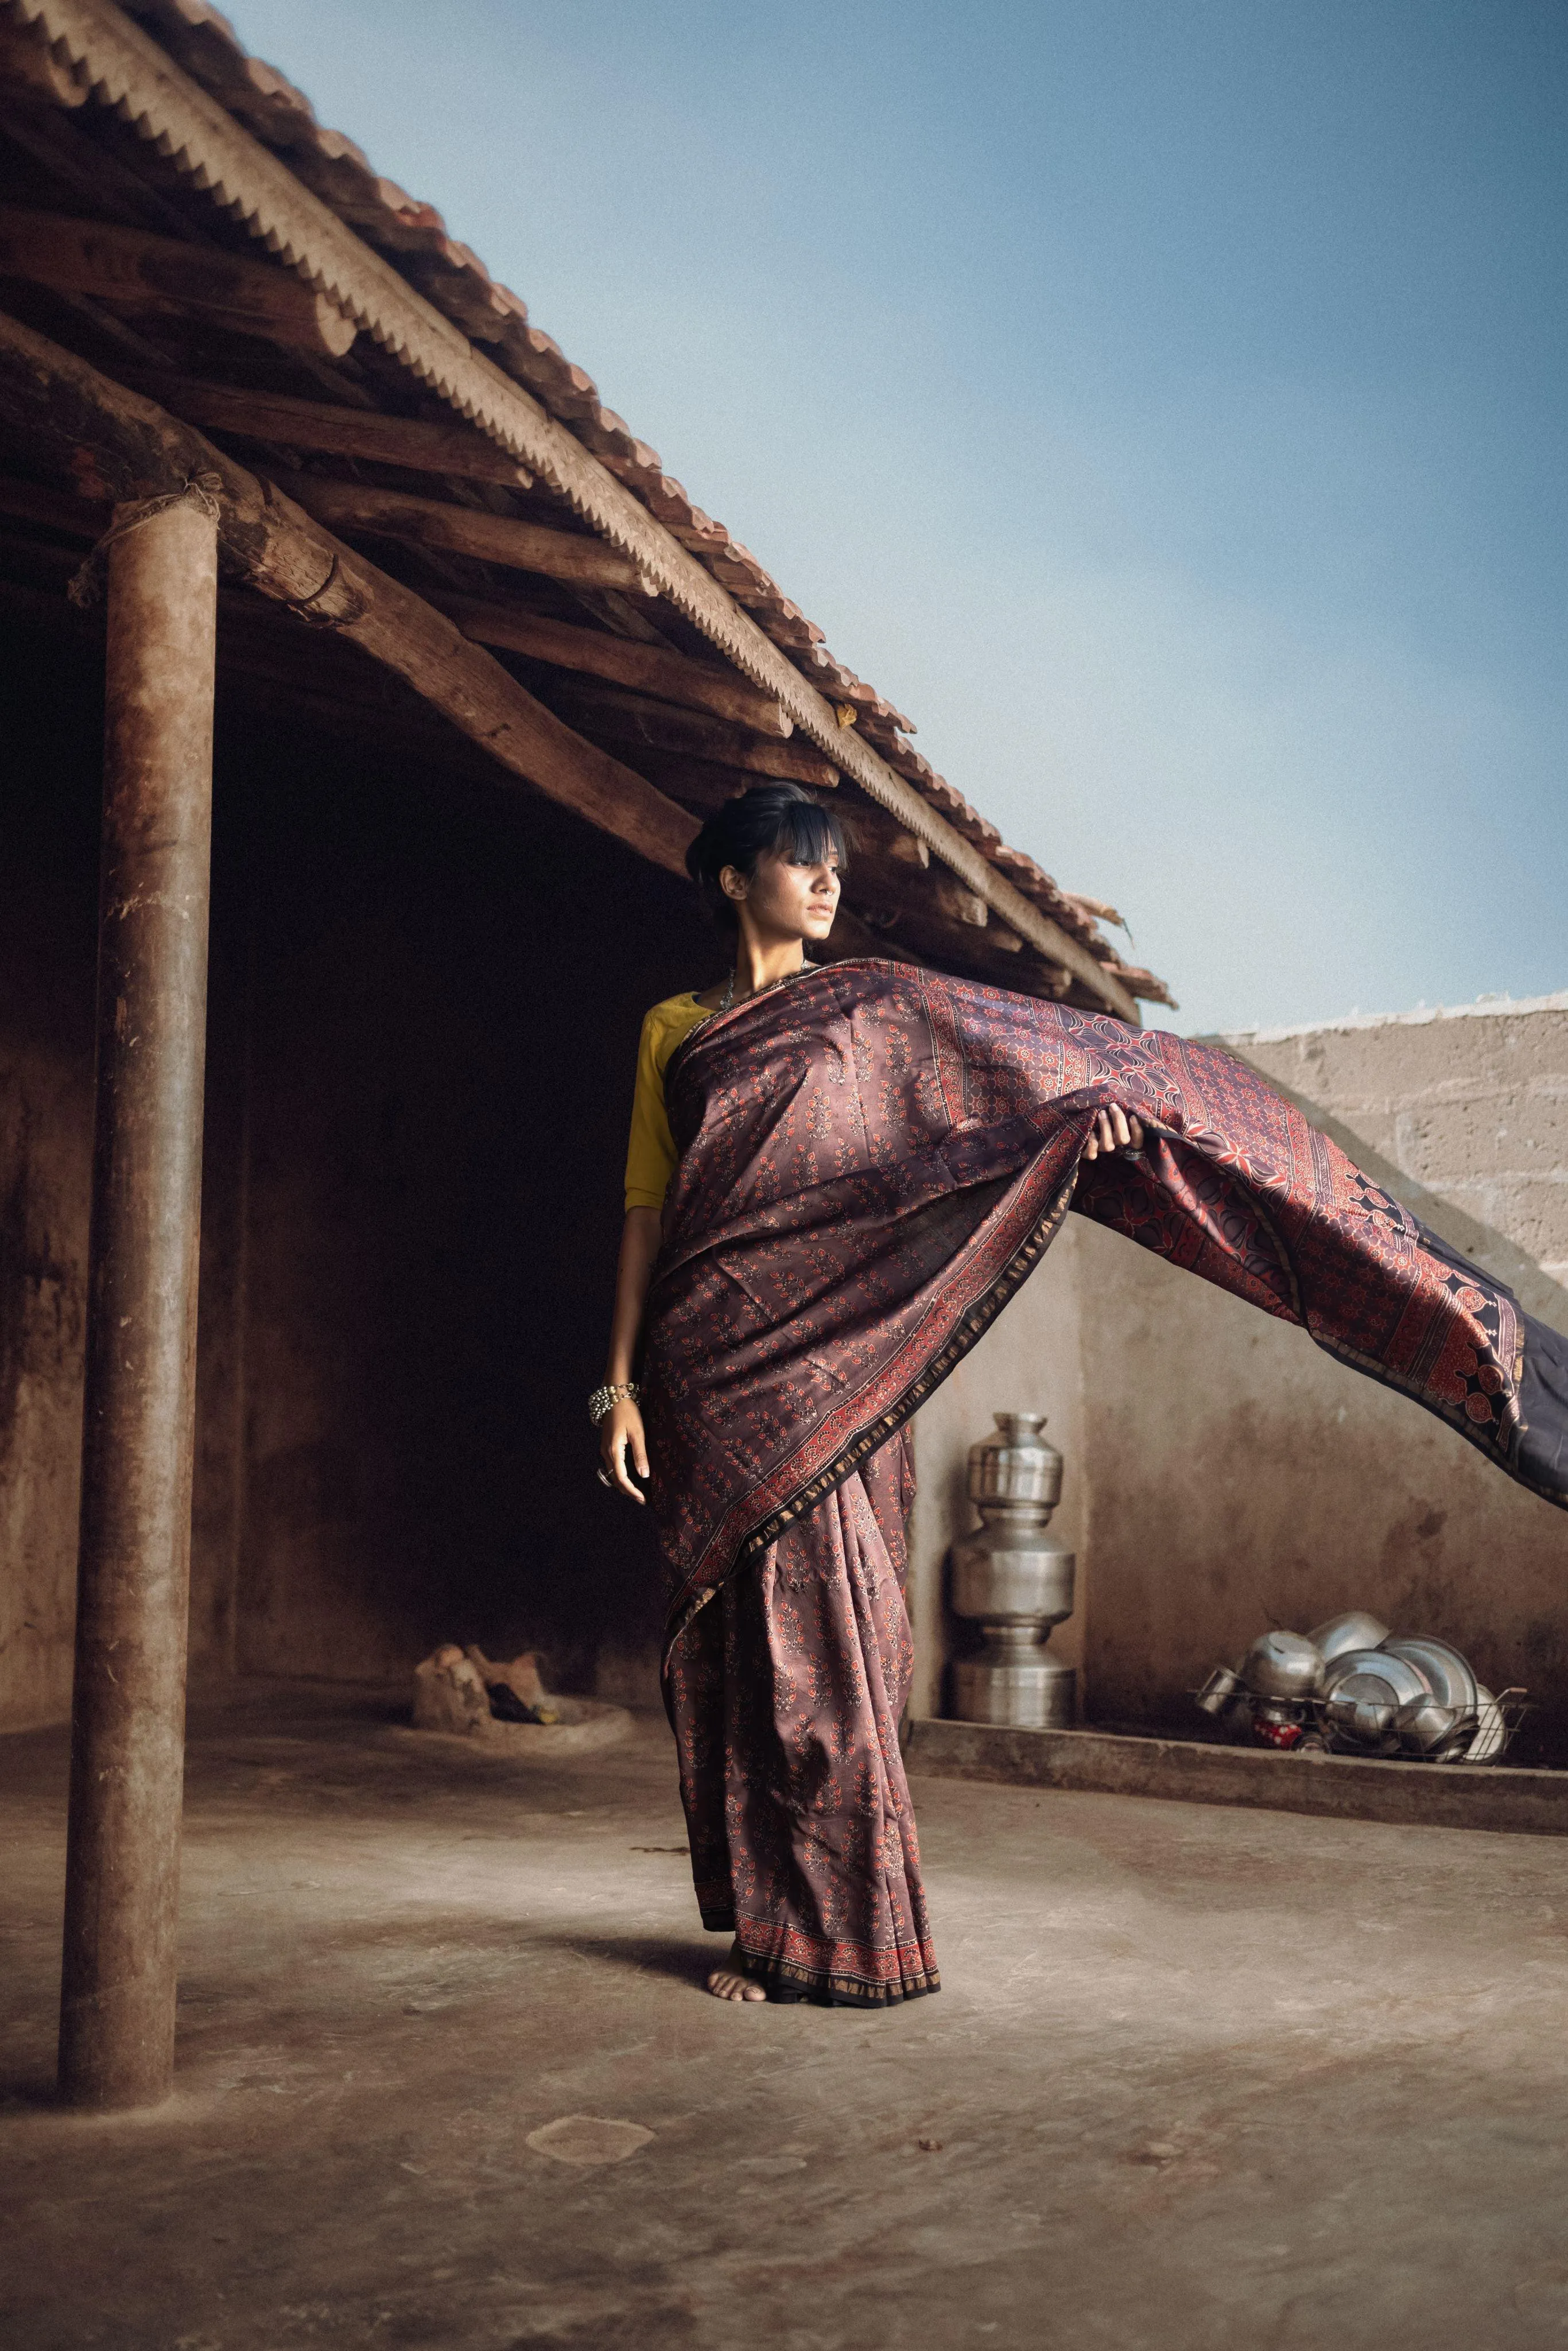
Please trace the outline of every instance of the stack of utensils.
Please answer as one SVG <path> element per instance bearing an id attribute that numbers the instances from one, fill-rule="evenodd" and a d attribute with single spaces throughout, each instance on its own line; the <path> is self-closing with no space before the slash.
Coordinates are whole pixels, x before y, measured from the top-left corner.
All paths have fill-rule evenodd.
<path id="1" fill-rule="evenodd" d="M 1488 1763 L 1500 1761 L 1522 1715 L 1525 1692 L 1511 1688 L 1495 1696 L 1480 1683 L 1466 1658 L 1449 1644 L 1430 1635 L 1396 1635 L 1364 1610 L 1344 1611 L 1305 1635 L 1278 1628 L 1260 1635 L 1234 1668 L 1217 1667 L 1196 1698 L 1200 1709 L 1221 1724 L 1232 1739 L 1292 1752 L 1318 1751 L 1437 1763 Z"/>

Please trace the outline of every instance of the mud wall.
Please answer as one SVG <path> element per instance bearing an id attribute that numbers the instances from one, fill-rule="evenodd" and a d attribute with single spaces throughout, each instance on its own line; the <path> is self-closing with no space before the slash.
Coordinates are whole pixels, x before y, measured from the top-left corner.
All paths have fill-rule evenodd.
<path id="1" fill-rule="evenodd" d="M 584 1401 L 601 1372 L 621 1215 L 621 1165 L 640 1009 L 713 967 L 716 949 L 679 884 L 550 806 L 500 786 L 457 745 L 365 757 L 350 732 L 301 727 L 245 686 L 220 688 L 193 1566 L 192 1670 L 371 1678 L 402 1674 L 440 1636 L 546 1647 L 563 1686 L 591 1687 L 652 1648 L 659 1615 L 658 1574 L 645 1529 L 597 1486 Z M 90 1128 L 99 721 L 95 651 L 8 622 L 0 726 L 0 1728 L 57 1719 L 69 1707 Z"/>
<path id="2" fill-rule="evenodd" d="M 37 667 L 37 650 L 23 640 L 24 659 L 10 664 L 0 729 L 0 1725 L 23 1727 L 57 1719 L 68 1708 L 79 1463 L 88 1199 L 91 1149 L 91 1071 L 100 705 L 76 664 Z"/>
<path id="3" fill-rule="evenodd" d="M 283 782 L 268 764 L 271 810 L 249 861 L 248 1136 L 243 1280 L 244 1500 L 236 1514 L 235 1661 L 242 1673 L 401 1674 L 439 1637 L 476 1638 L 498 1654 L 540 1642 L 565 1687 L 591 1686 L 601 1652 L 647 1646 L 658 1624 L 657 1573 L 644 1529 L 597 1485 L 585 1398 L 601 1376 L 621 1221 L 624 1138 L 641 1009 L 716 960 L 682 886 L 555 810 L 477 788 L 432 789 L 415 778 L 357 774 L 318 759 Z"/>

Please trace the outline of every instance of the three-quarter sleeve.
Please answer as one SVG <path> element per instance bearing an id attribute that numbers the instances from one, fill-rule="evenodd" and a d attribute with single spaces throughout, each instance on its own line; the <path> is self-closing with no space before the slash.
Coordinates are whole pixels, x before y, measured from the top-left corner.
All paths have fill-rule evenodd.
<path id="1" fill-rule="evenodd" d="M 670 1178 L 678 1161 L 665 1108 L 663 1069 L 669 1057 L 664 1024 L 659 1018 L 662 1008 L 656 1007 L 644 1017 L 641 1033 L 625 1173 L 625 1208 L 643 1207 L 662 1209 Z"/>

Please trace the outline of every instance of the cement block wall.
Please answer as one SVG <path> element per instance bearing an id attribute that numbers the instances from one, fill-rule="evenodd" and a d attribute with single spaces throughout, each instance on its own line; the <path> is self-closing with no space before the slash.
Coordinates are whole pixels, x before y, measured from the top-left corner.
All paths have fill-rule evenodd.
<path id="1" fill-rule="evenodd" d="M 1529 1311 L 1560 1328 L 1568 1311 L 1568 993 L 1527 1006 L 1489 1002 L 1450 1012 L 1421 1012 L 1385 1021 L 1349 1021 L 1336 1028 L 1249 1033 L 1223 1040 L 1274 1083 L 1301 1101 L 1313 1119 L 1447 1238 L 1512 1286 Z"/>
<path id="2" fill-rule="evenodd" d="M 1354 1602 L 1408 1629 L 1432 1630 L 1458 1643 L 1493 1687 L 1524 1682 L 1540 1704 L 1532 1732 L 1542 1751 L 1568 1752 L 1568 1517 L 1509 1481 L 1437 1420 L 1317 1350 L 1307 1337 L 1072 1217 L 1061 1241 L 954 1382 L 915 1420 L 916 1463 L 925 1488 L 946 1499 L 961 1490 L 961 1456 L 998 1406 L 1052 1390 L 1071 1397 L 1063 1515 L 1080 1553 L 1080 1601 L 1063 1653 L 1082 1659 L 1086 1711 L 1092 1720 L 1190 1726 L 1190 1692 L 1215 1661 L 1232 1658 L 1269 1623 L 1302 1628 Z M 1568 996 L 1539 1003 L 1226 1040 L 1435 1229 L 1511 1284 L 1534 1315 L 1568 1330 Z M 957 1511 L 950 1498 L 917 1521 L 915 1610 L 928 1637 L 921 1695 L 935 1693 L 952 1634 L 932 1587 Z"/>

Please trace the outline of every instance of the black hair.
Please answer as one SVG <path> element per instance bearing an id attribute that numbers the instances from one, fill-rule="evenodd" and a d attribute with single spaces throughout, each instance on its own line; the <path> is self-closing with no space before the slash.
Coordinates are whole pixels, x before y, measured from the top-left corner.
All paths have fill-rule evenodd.
<path id="1" fill-rule="evenodd" d="M 841 870 L 848 868 L 849 839 L 841 816 L 794 782 L 779 780 L 759 783 L 727 802 L 705 821 L 687 852 L 685 863 L 709 913 L 721 930 L 732 933 L 739 929 L 736 904 L 724 893 L 719 878 L 724 869 L 730 866 L 750 880 L 763 857 L 772 854 L 798 865 L 816 864 L 835 854 Z"/>

